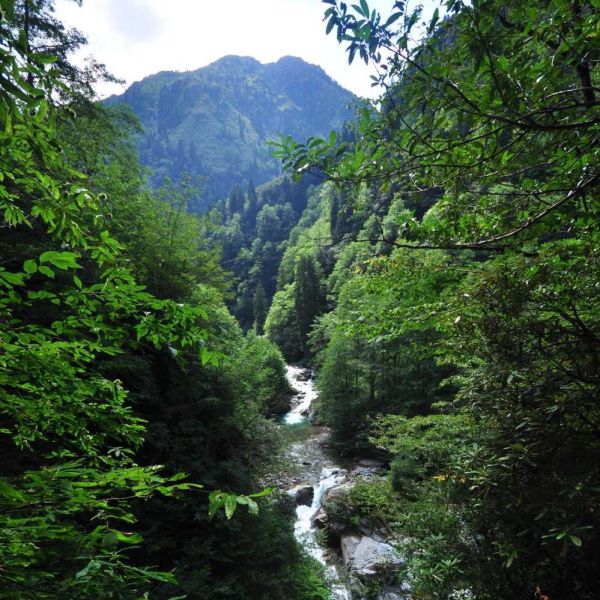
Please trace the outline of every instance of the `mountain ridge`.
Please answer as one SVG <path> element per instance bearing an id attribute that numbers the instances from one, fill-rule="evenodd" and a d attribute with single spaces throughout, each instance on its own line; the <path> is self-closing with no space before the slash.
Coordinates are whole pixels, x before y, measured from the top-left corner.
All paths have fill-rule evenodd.
<path id="1" fill-rule="evenodd" d="M 165 175 L 177 180 L 184 174 L 205 177 L 205 198 L 194 208 L 203 210 L 228 193 L 235 183 L 244 184 L 251 180 L 258 186 L 280 174 L 280 164 L 271 157 L 266 141 L 282 134 L 304 139 L 312 135 L 325 135 L 332 129 L 340 129 L 353 113 L 348 107 L 357 97 L 337 83 L 320 67 L 293 56 L 285 56 L 272 63 L 262 63 L 253 57 L 227 55 L 210 64 L 193 71 L 161 71 L 132 84 L 123 94 L 106 99 L 106 105 L 128 104 L 140 120 L 145 131 L 139 138 L 140 160 L 154 172 L 154 183 L 159 183 Z"/>

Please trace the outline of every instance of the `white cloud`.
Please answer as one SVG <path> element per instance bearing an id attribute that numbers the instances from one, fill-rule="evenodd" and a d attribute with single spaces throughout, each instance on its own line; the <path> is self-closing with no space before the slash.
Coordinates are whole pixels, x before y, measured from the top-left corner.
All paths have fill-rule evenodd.
<path id="1" fill-rule="evenodd" d="M 328 74 L 345 87 L 360 95 L 372 95 L 369 77 L 371 70 L 357 61 L 349 67 L 345 52 L 333 35 L 326 36 L 322 16 L 326 6 L 319 0 L 169 0 L 85 0 L 81 9 L 70 0 L 56 0 L 57 15 L 67 23 L 80 29 L 88 36 L 89 44 L 82 55 L 91 54 L 129 84 L 161 70 L 193 70 L 206 65 L 227 54 L 251 55 L 262 62 L 272 62 L 285 55 L 294 55 L 321 66 Z M 390 13 L 393 0 L 370 0 L 369 5 L 385 14 Z M 103 85 L 98 91 L 101 96 L 122 91 L 121 87 Z"/>

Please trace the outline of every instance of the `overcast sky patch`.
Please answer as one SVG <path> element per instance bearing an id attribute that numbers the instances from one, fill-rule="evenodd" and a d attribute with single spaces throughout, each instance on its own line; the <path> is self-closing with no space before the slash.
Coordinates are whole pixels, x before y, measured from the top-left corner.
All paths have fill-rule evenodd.
<path id="1" fill-rule="evenodd" d="M 358 95 L 375 97 L 370 80 L 373 70 L 357 60 L 349 67 L 344 47 L 338 44 L 334 35 L 326 36 L 323 16 L 326 6 L 319 0 L 86 0 L 80 8 L 71 0 L 56 0 L 57 16 L 67 24 L 79 28 L 88 38 L 90 45 L 81 52 L 82 57 L 91 54 L 117 76 L 125 80 L 128 85 L 149 75 L 163 70 L 190 71 L 205 66 L 225 55 L 236 54 L 253 57 L 264 63 L 273 62 L 286 55 L 298 56 L 311 63 L 320 65 L 333 79 Z M 369 0 L 369 6 L 387 16 L 392 12 L 393 0 Z M 96 89 L 101 97 L 124 91 L 124 87 L 103 83 Z M 429 7 L 439 4 L 439 0 L 423 0 Z"/>

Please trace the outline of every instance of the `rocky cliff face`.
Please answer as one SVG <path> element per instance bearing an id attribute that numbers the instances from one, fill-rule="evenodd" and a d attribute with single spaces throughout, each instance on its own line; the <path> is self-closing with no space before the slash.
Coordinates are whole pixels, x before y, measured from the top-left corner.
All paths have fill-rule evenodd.
<path id="1" fill-rule="evenodd" d="M 206 67 L 190 72 L 162 72 L 135 83 L 122 95 L 109 98 L 107 104 L 125 103 L 130 106 L 145 128 L 139 141 L 140 159 L 155 172 L 154 180 L 159 181 L 165 176 L 177 178 L 184 174 L 206 177 L 206 197 L 208 202 L 228 194 L 233 184 L 252 180 L 257 185 L 279 174 L 279 163 L 271 158 L 267 140 L 277 138 L 281 133 L 303 140 L 312 135 L 324 135 L 332 129 L 339 129 L 352 114 L 348 107 L 355 97 L 331 79 L 321 68 L 294 57 L 284 57 L 275 63 L 263 64 L 250 57 L 227 56 Z"/>

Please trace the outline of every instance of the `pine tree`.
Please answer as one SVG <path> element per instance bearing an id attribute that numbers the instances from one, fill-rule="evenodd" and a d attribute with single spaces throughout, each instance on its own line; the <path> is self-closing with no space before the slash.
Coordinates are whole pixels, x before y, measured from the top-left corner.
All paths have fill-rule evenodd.
<path id="1" fill-rule="evenodd" d="M 262 335 L 264 332 L 264 325 L 266 318 L 268 308 L 266 294 L 263 285 L 259 282 L 255 289 L 253 301 L 254 325 L 257 335 Z"/>
<path id="2" fill-rule="evenodd" d="M 340 207 L 340 203 L 338 194 L 334 191 L 331 198 L 330 217 L 330 229 L 332 242 L 335 244 L 339 241 L 338 230 L 338 223 Z"/>
<path id="3" fill-rule="evenodd" d="M 297 265 L 295 279 L 296 283 L 295 294 L 295 308 L 298 327 L 302 349 L 306 356 L 308 353 L 308 337 L 313 321 L 320 311 L 320 283 L 313 258 L 309 256 L 301 256 Z"/>
<path id="4" fill-rule="evenodd" d="M 248 184 L 247 197 L 247 201 L 242 221 L 242 227 L 244 232 L 247 233 L 254 231 L 256 224 L 256 218 L 258 211 L 258 199 L 254 184 L 251 179 Z"/>
<path id="5" fill-rule="evenodd" d="M 232 215 L 238 213 L 242 213 L 244 209 L 245 198 L 240 186 L 236 184 L 232 189 L 229 197 L 228 202 L 229 213 Z"/>

